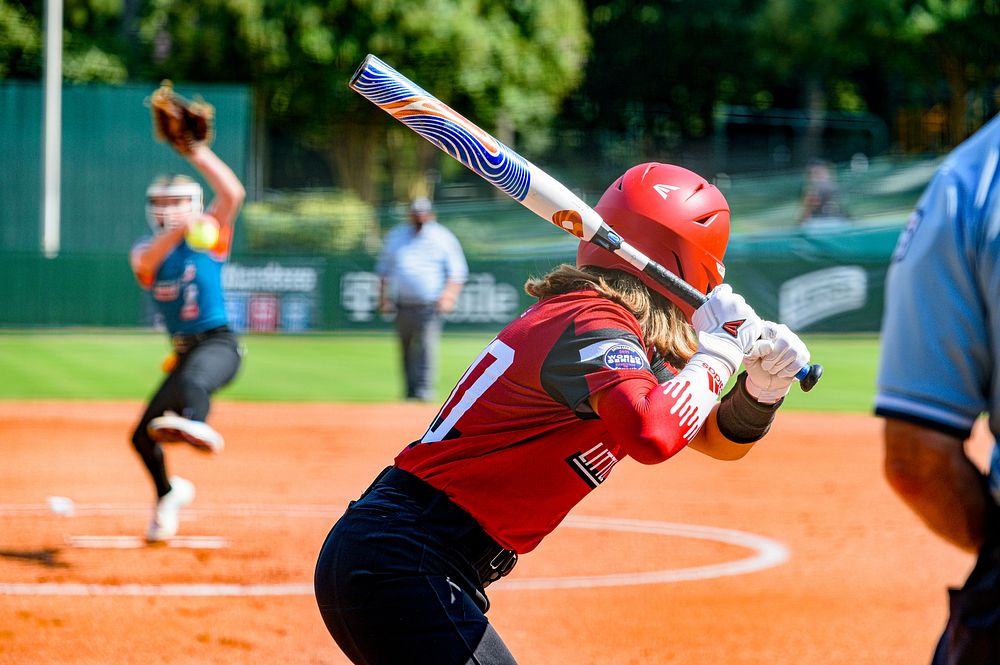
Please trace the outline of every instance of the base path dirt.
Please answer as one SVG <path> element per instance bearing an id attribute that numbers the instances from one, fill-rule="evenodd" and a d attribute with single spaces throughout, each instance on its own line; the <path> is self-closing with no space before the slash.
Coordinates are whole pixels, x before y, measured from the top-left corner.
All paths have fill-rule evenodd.
<path id="1" fill-rule="evenodd" d="M 699 665 L 881 665 L 927 663 L 946 616 L 946 586 L 960 584 L 973 559 L 935 537 L 895 497 L 881 476 L 880 421 L 868 416 L 782 413 L 768 439 L 739 462 L 718 462 L 686 450 L 662 465 L 644 466 L 627 459 L 536 551 L 525 556 L 510 577 L 490 587 L 490 618 L 521 664 L 687 663 Z M 177 547 L 141 544 L 152 506 L 152 489 L 128 438 L 143 405 L 134 402 L 0 403 L 0 663 L 144 664 L 157 663 L 346 664 L 321 622 L 311 590 L 313 565 L 326 533 L 343 510 L 404 445 L 420 436 L 436 409 L 428 405 L 259 404 L 219 401 L 210 420 L 226 437 L 226 451 L 215 459 L 183 446 L 167 448 L 168 471 L 194 481 L 198 497 L 183 516 Z M 972 450 L 981 462 L 990 442 L 978 431 Z"/>

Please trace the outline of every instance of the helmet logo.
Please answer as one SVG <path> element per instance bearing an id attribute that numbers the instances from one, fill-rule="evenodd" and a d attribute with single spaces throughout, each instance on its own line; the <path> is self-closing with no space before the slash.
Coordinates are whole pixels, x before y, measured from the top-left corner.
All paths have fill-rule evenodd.
<path id="1" fill-rule="evenodd" d="M 655 191 L 665 200 L 671 192 L 680 189 L 678 186 L 674 186 L 663 184 L 657 184 L 653 186 L 654 191 Z"/>
<path id="2" fill-rule="evenodd" d="M 745 323 L 746 319 L 739 320 L 729 321 L 722 325 L 723 330 L 732 336 L 737 337 L 738 330 L 741 325 Z"/>

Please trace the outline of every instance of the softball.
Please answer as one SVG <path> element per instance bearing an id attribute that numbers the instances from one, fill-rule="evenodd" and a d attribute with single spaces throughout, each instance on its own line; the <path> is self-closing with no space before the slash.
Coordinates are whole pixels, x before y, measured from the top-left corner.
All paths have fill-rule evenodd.
<path id="1" fill-rule="evenodd" d="M 187 243 L 191 248 L 199 250 L 206 250 L 214 248 L 218 241 L 220 233 L 218 224 L 215 220 L 207 218 L 202 218 L 191 224 L 186 233 L 185 238 Z"/>

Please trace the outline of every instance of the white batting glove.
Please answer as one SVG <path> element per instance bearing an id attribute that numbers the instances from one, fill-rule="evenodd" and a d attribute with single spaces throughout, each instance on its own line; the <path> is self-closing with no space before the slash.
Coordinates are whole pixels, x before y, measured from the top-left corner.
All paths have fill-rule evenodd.
<path id="1" fill-rule="evenodd" d="M 800 369 L 808 364 L 810 357 L 809 351 L 800 338 L 785 325 L 764 321 L 762 335 L 744 359 L 744 364 L 747 370 L 746 389 L 760 403 L 773 404 L 785 396 L 788 392 L 796 374 Z"/>
<path id="2" fill-rule="evenodd" d="M 711 291 L 706 302 L 694 312 L 692 323 L 698 334 L 699 344 L 697 353 L 714 360 L 713 364 L 720 373 L 724 382 L 737 372 L 746 354 L 750 352 L 761 333 L 762 321 L 742 297 L 734 293 L 729 285 L 723 283 Z"/>

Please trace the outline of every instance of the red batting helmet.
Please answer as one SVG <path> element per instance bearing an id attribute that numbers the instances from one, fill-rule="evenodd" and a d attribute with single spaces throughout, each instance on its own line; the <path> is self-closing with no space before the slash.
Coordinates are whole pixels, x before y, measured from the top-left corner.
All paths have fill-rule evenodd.
<path id="1" fill-rule="evenodd" d="M 723 281 L 725 270 L 722 261 L 728 242 L 730 229 L 730 212 L 728 204 L 720 190 L 699 175 L 679 166 L 659 163 L 646 163 L 632 167 L 608 188 L 595 208 L 608 225 L 627 242 L 680 277 L 700 292 L 707 293 Z M 695 310 L 659 284 L 616 255 L 591 243 L 580 242 L 576 261 L 578 268 L 587 265 L 623 270 L 638 275 L 646 284 L 671 300 L 690 318 Z"/>

